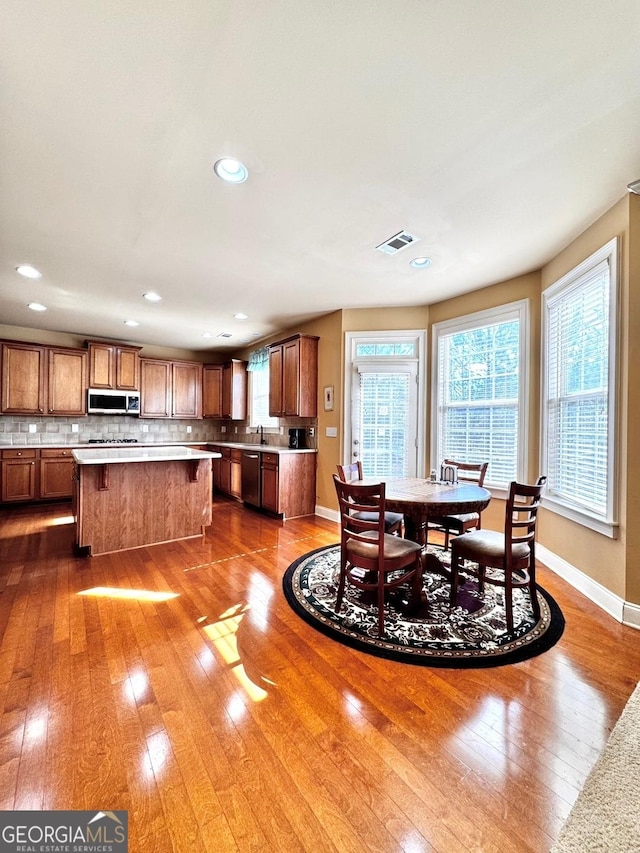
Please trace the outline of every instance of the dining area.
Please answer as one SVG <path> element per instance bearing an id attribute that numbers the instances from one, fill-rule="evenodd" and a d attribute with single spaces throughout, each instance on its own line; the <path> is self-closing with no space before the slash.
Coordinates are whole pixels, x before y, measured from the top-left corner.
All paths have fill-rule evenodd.
<path id="1" fill-rule="evenodd" d="M 333 477 L 339 508 L 340 543 L 322 554 L 305 555 L 289 568 L 283 583 L 286 599 L 302 617 L 318 629 L 364 651 L 432 666 L 457 666 L 500 665 L 540 653 L 558 640 L 564 627 L 563 617 L 552 598 L 536 583 L 536 522 L 546 479 L 541 475 L 534 484 L 512 482 L 508 488 L 502 529 L 487 529 L 481 519 L 493 496 L 484 483 L 489 463 L 446 460 L 427 477 L 367 476 L 360 461 L 338 466 Z"/>

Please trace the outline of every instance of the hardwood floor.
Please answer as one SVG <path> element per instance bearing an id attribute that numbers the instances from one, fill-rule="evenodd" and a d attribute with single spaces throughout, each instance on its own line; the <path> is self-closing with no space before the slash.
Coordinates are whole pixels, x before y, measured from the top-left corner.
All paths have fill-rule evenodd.
<path id="1" fill-rule="evenodd" d="M 73 557 L 69 504 L 0 510 L 0 809 L 128 809 L 131 853 L 154 851 L 442 851 L 548 851 L 583 783 L 640 676 L 640 632 L 620 625 L 542 566 L 538 579 L 560 603 L 568 623 L 561 641 L 546 654 L 514 666 L 485 670 L 427 669 L 374 658 L 337 644 L 302 623 L 283 599 L 280 580 L 287 566 L 305 551 L 338 541 L 338 525 L 313 517 L 281 523 L 228 502 L 215 501 L 213 525 L 205 538 L 85 559 Z M 153 600 L 153 594 L 169 593 L 167 600 Z M 116 597 L 115 592 L 133 591 L 130 598 Z"/>

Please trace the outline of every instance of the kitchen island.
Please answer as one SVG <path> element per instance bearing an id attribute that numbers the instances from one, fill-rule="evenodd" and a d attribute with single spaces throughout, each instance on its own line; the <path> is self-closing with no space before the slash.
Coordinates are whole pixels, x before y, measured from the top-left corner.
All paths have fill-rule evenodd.
<path id="1" fill-rule="evenodd" d="M 96 555 L 178 540 L 202 535 L 205 527 L 211 524 L 212 460 L 220 457 L 220 453 L 181 446 L 167 446 L 159 447 L 137 446 L 128 447 L 89 449 L 73 449 L 74 479 L 73 508 L 75 523 L 75 546 L 79 554 Z"/>

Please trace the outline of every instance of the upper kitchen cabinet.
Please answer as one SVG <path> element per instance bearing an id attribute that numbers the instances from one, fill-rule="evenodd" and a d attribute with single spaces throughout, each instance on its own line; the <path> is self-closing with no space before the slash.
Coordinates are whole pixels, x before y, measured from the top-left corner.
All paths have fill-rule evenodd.
<path id="1" fill-rule="evenodd" d="M 202 364 L 198 362 L 175 362 L 140 357 L 140 384 L 141 396 L 140 417 L 196 419 L 202 417 Z"/>
<path id="2" fill-rule="evenodd" d="M 87 351 L 77 349 L 41 346 L 14 342 L 4 342 L 2 346 L 2 413 L 66 416 L 86 416 L 87 364 Z"/>
<path id="3" fill-rule="evenodd" d="M 202 417 L 202 388 L 203 364 L 196 362 L 172 362 L 172 379 L 173 383 L 172 394 L 172 418 L 194 419 Z"/>
<path id="4" fill-rule="evenodd" d="M 121 344 L 113 344 L 97 341 L 87 341 L 89 357 L 89 387 L 97 389 L 126 390 L 139 391 L 139 353 L 142 348 Z"/>
<path id="5" fill-rule="evenodd" d="M 233 359 L 223 364 L 205 365 L 203 373 L 203 417 L 225 418 L 236 420 L 245 420 L 247 412 L 247 365 L 245 361 Z"/>
<path id="6" fill-rule="evenodd" d="M 301 417 L 317 417 L 317 370 L 318 336 L 296 335 L 290 338 L 269 345 L 269 367 L 270 373 L 269 412 L 271 416 L 280 417 L 296 416 Z"/>

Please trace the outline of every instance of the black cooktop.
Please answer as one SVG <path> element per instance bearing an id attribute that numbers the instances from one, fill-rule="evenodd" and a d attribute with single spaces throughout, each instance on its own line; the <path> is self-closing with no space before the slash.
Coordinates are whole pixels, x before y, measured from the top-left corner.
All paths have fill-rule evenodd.
<path id="1" fill-rule="evenodd" d="M 96 444 L 121 444 L 138 443 L 138 440 L 133 438 L 127 439 L 89 439 L 87 443 Z"/>

